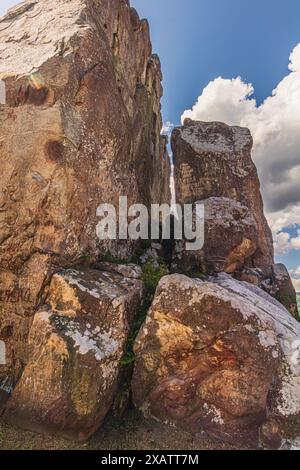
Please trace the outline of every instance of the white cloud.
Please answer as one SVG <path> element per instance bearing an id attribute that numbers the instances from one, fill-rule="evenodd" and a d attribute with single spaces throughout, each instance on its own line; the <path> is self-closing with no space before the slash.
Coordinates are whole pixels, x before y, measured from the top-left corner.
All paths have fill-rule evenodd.
<path id="1" fill-rule="evenodd" d="M 208 84 L 192 109 L 184 112 L 182 118 L 207 121 L 217 120 L 225 122 L 231 125 L 239 125 L 249 127 L 254 137 L 253 157 L 258 169 L 261 181 L 267 216 L 275 234 L 285 227 L 300 225 L 300 61 L 300 42 L 295 48 L 290 56 L 289 68 L 291 72 L 280 82 L 270 97 L 259 106 L 252 97 L 254 90 L 251 84 L 244 83 L 240 77 L 230 80 L 219 77 Z M 283 251 L 293 248 L 300 249 L 300 233 L 296 239 L 287 238 L 286 234 L 280 235 L 276 241 L 278 249 Z"/>
<path id="2" fill-rule="evenodd" d="M 293 238 L 289 233 L 280 231 L 274 233 L 274 240 L 275 248 L 277 255 L 281 255 L 286 253 L 292 250 L 300 250 L 300 229 L 297 230 L 297 235 Z M 300 266 L 299 268 L 299 275 L 300 273 Z"/>
<path id="3" fill-rule="evenodd" d="M 170 134 L 171 134 L 174 127 L 174 124 L 169 121 L 168 121 L 164 123 L 162 128 L 161 132 L 163 135 L 167 135 L 170 136 Z"/>
<path id="4" fill-rule="evenodd" d="M 244 117 L 249 115 L 256 111 L 256 101 L 250 98 L 254 91 L 252 85 L 244 83 L 240 77 L 233 79 L 225 79 L 218 77 L 207 85 L 202 94 L 198 99 L 192 110 L 186 110 L 182 116 L 182 123 L 186 117 L 196 120 L 212 121 L 216 120 L 223 121 L 230 125 L 237 125 L 241 123 Z"/>
<path id="5" fill-rule="evenodd" d="M 300 265 L 295 271 L 295 275 L 300 277 Z"/>
<path id="6" fill-rule="evenodd" d="M 296 291 L 298 294 L 300 291 L 300 279 L 296 279 L 292 278 L 292 281 Z"/>
<path id="7" fill-rule="evenodd" d="M 284 232 L 278 232 L 280 233 L 275 233 L 274 238 L 274 240 L 275 250 L 278 255 L 281 255 L 287 253 L 290 249 L 290 236 L 288 233 Z"/>
<path id="8" fill-rule="evenodd" d="M 298 268 L 290 270 L 290 274 L 292 279 L 292 281 L 296 290 L 296 291 L 300 293 L 300 266 L 298 266 Z"/>

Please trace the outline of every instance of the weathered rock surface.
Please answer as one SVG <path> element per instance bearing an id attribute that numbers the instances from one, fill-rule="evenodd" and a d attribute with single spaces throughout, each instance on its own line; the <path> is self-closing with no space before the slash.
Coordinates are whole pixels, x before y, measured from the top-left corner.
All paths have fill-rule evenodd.
<path id="1" fill-rule="evenodd" d="M 251 157 L 251 152 L 253 141 L 248 129 L 237 127 L 231 127 L 219 122 L 206 123 L 186 120 L 183 127 L 174 129 L 172 136 L 172 147 L 175 165 L 175 185 L 178 204 L 192 203 L 212 197 L 223 197 L 235 200 L 248 208 L 251 212 L 256 221 L 258 230 L 258 247 L 252 258 L 253 266 L 264 268 L 273 264 L 273 244 L 272 235 L 264 215 L 262 198 L 260 192 L 260 185 L 256 169 Z"/>
<path id="2" fill-rule="evenodd" d="M 235 274 L 236 278 L 242 281 L 249 282 L 261 288 L 277 299 L 291 314 L 293 316 L 299 319 L 297 303 L 297 297 L 295 289 L 292 283 L 290 275 L 286 267 L 282 264 L 274 264 L 269 269 L 249 268 L 244 268 Z"/>
<path id="3" fill-rule="evenodd" d="M 273 285 L 272 283 L 273 294 L 286 308 L 294 316 L 298 316 L 297 298 L 296 291 L 291 281 L 290 275 L 287 269 L 284 265 L 279 263 L 273 266 Z"/>
<path id="4" fill-rule="evenodd" d="M 34 312 L 44 303 L 44 291 L 53 273 L 62 268 L 68 268 L 95 260 L 99 253 L 108 249 L 123 258 L 131 251 L 131 243 L 100 243 L 96 235 L 97 216 L 96 209 L 102 202 L 117 205 L 120 195 L 127 195 L 129 204 L 135 202 L 147 204 L 169 202 L 169 173 L 165 139 L 160 136 L 161 124 L 160 101 L 162 93 L 161 81 L 162 77 L 159 60 L 152 52 L 147 21 L 140 19 L 127 0 L 55 0 L 28 1 L 10 10 L 0 21 L 0 77 L 6 86 L 6 105 L 0 105 L 0 338 L 5 343 L 8 353 L 8 364 L 0 367 L 0 385 L 9 376 L 14 386 L 17 382 L 28 355 L 26 340 Z"/>
<path id="5" fill-rule="evenodd" d="M 133 380 L 134 403 L 148 416 L 153 416 L 162 421 L 196 432 L 204 430 L 215 438 L 240 444 L 246 442 L 256 445 L 260 442 L 269 447 L 280 447 L 283 438 L 300 436 L 300 377 L 299 346 L 300 325 L 276 300 L 255 286 L 235 280 L 230 275 L 220 274 L 204 282 L 177 274 L 164 277 L 159 284 L 153 304 L 135 344 L 136 362 Z"/>
<path id="6" fill-rule="evenodd" d="M 199 202 L 205 205 L 205 246 L 200 252 L 188 252 L 184 250 L 184 244 L 180 242 L 175 244 L 173 264 L 185 270 L 199 270 L 203 272 L 225 272 L 234 274 L 238 279 L 249 281 L 259 286 L 280 300 L 293 316 L 298 316 L 295 290 L 288 272 L 284 267 L 279 268 L 274 263 L 274 251 L 272 234 L 264 214 L 259 181 L 256 168 L 251 158 L 251 153 L 253 142 L 249 130 L 245 128 L 231 127 L 219 122 L 197 122 L 187 119 L 183 127 L 174 129 L 172 136 L 172 144 L 175 166 L 175 185 L 177 201 L 180 205 Z M 244 207 L 244 215 L 233 209 L 238 202 Z M 229 203 L 223 204 L 224 198 L 231 201 L 232 208 Z M 253 227 L 248 222 L 254 219 Z"/>
<path id="7" fill-rule="evenodd" d="M 143 293 L 143 283 L 135 278 L 136 270 L 128 268 L 129 277 L 125 277 L 111 266 L 107 266 L 109 270 L 100 272 L 93 270 L 65 270 L 53 276 L 46 302 L 35 315 L 29 336 L 30 357 L 20 379 L 7 404 L 4 418 L 9 422 L 34 431 L 52 433 L 79 440 L 85 440 L 98 429 L 112 404 L 118 384 L 120 369 L 120 360 L 125 350 L 130 326 L 141 304 Z"/>
<path id="8" fill-rule="evenodd" d="M 185 241 L 176 241 L 173 259 L 173 268 L 178 268 L 184 272 L 200 271 L 205 274 L 220 272 L 234 273 L 245 265 L 249 259 L 253 256 L 257 249 L 258 243 L 258 233 L 256 221 L 247 207 L 231 199 L 218 197 L 213 197 L 202 201 L 198 201 L 194 204 L 204 205 L 205 222 L 204 231 L 204 245 L 202 250 L 194 251 L 185 251 Z"/>

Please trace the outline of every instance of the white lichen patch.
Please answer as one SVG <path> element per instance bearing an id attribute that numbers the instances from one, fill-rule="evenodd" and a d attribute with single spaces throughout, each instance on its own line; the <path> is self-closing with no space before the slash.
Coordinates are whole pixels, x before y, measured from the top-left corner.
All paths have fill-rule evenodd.
<path id="1" fill-rule="evenodd" d="M 272 348 L 272 349 L 277 346 L 277 342 L 274 336 L 274 335 L 273 331 L 269 330 L 265 331 L 260 331 L 258 334 L 259 339 L 262 346 L 267 349 Z"/>
<path id="2" fill-rule="evenodd" d="M 97 361 L 102 361 L 115 355 L 120 350 L 120 344 L 115 336 L 116 332 L 110 331 L 101 331 L 101 328 L 98 326 L 94 328 L 89 324 L 84 325 L 84 326 L 72 320 L 62 317 L 55 317 L 55 325 L 60 328 L 65 336 L 72 339 L 77 353 L 83 355 L 90 353 L 92 353 Z"/>
<path id="3" fill-rule="evenodd" d="M 5 76 L 14 75 L 16 76 L 27 75 L 35 71 L 52 57 L 59 56 L 65 57 L 73 52 L 71 45 L 71 38 L 82 35 L 91 28 L 88 24 L 79 26 L 80 14 L 84 8 L 81 0 L 73 0 L 72 2 L 58 1 L 55 5 L 55 9 L 51 3 L 43 2 L 42 7 L 40 2 L 32 2 L 29 10 L 21 11 L 19 6 L 14 7 L 6 16 L 2 18 L 2 26 L 0 32 L 0 47 L 1 65 L 0 76 L 5 70 Z"/>
<path id="4" fill-rule="evenodd" d="M 60 274 L 68 284 L 69 282 L 70 286 L 77 288 L 80 291 L 86 293 L 95 299 L 100 300 L 105 298 L 114 299 L 121 296 L 125 294 L 126 292 L 124 288 L 120 286 L 120 281 L 117 285 L 116 279 L 114 279 L 112 274 L 104 272 L 99 273 L 98 279 L 87 279 L 86 273 L 69 269 Z"/>
<path id="5" fill-rule="evenodd" d="M 93 297 L 99 299 L 101 298 L 101 294 L 98 289 L 94 288 L 89 288 L 83 285 L 81 281 L 77 276 L 77 275 L 76 271 L 73 271 L 73 272 L 69 269 L 68 274 L 64 274 L 64 278 L 71 286 L 75 286 L 76 287 L 83 292 L 87 293 Z"/>
<path id="6" fill-rule="evenodd" d="M 221 411 L 214 405 L 212 404 L 204 403 L 203 407 L 204 409 L 204 415 L 210 419 L 212 423 L 220 425 L 224 425 L 224 420 L 223 420 Z"/>
<path id="7" fill-rule="evenodd" d="M 180 129 L 181 138 L 192 147 L 196 154 L 200 154 L 204 152 L 221 153 L 231 154 L 240 151 L 251 142 L 251 136 L 249 130 L 245 128 L 237 127 L 227 128 L 232 130 L 233 139 L 230 139 L 226 133 L 222 133 L 218 127 L 218 125 L 214 127 L 214 123 L 211 123 L 209 127 L 207 123 L 195 122 L 194 125 L 186 127 Z"/>

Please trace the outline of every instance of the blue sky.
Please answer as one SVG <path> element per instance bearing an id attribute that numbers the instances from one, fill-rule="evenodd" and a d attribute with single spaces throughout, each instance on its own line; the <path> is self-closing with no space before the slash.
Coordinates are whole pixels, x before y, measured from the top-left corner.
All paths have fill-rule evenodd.
<path id="1" fill-rule="evenodd" d="M 300 45 L 291 61 L 289 57 L 295 46 L 300 43 L 300 0 L 169 0 L 131 0 L 131 5 L 137 9 L 141 17 L 146 17 L 149 21 L 154 52 L 159 54 L 162 64 L 164 78 L 163 119 L 179 125 L 183 111 L 193 107 L 200 96 L 199 104 L 188 114 L 195 119 L 208 120 L 222 120 L 230 124 L 247 125 L 252 131 L 256 145 L 253 156 L 259 171 L 267 215 L 275 236 L 278 261 L 284 261 L 292 271 L 300 266 L 300 213 L 300 82 Z M 19 1 L 13 0 L 0 0 L 0 14 Z M 253 87 L 253 96 L 257 101 L 250 103 L 247 95 L 251 83 Z M 267 106 L 263 102 L 277 86 L 276 96 L 268 100 Z M 300 292 L 300 268 L 296 279 Z M 271 137 L 264 135 L 264 128 L 268 128 Z M 243 79 L 232 81 L 223 79 L 234 79 L 239 76 Z M 223 77 L 221 81 L 214 81 L 218 77 Z M 260 127 L 255 124 L 260 121 Z"/>
<path id="2" fill-rule="evenodd" d="M 160 57 L 163 65 L 165 97 L 163 103 L 164 119 L 178 124 L 183 110 L 191 106 L 207 83 L 219 75 L 229 79 L 238 75 L 255 86 L 256 98 L 260 101 L 268 96 L 287 72 L 288 57 L 292 49 L 300 40 L 300 0 L 294 0 L 166 0 L 132 0 L 131 4 L 139 11 L 140 15 L 148 19 L 151 27 L 153 47 Z"/>

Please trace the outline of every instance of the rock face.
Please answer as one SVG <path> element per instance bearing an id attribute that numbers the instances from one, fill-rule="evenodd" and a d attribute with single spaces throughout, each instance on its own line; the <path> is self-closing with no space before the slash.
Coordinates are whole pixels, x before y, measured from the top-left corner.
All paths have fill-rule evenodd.
<path id="1" fill-rule="evenodd" d="M 8 379 L 15 386 L 27 360 L 27 337 L 34 313 L 45 301 L 45 289 L 55 271 L 89 262 L 108 249 L 124 258 L 131 252 L 131 244 L 127 242 L 100 242 L 96 235 L 97 218 L 96 209 L 102 202 L 117 205 L 119 196 L 128 196 L 128 204 L 135 202 L 147 204 L 169 202 L 169 173 L 165 139 L 160 136 L 161 124 L 160 101 L 162 93 L 161 81 L 162 77 L 159 60 L 152 52 L 147 21 L 141 20 L 127 0 L 55 0 L 28 1 L 10 10 L 0 21 L 0 76 L 6 88 L 6 105 L 0 105 L 0 327 L 0 340 L 6 342 L 7 366 L 0 366 L 0 384 Z"/>
<path id="2" fill-rule="evenodd" d="M 187 119 L 183 127 L 174 129 L 172 136 L 172 145 L 175 167 L 174 176 L 177 202 L 182 205 L 188 203 L 202 203 L 205 207 L 205 243 L 201 252 L 186 252 L 181 242 L 177 243 L 173 260 L 174 266 L 184 271 L 198 269 L 204 273 L 225 271 L 234 274 L 237 278 L 253 282 L 278 298 L 286 299 L 283 303 L 293 315 L 297 315 L 296 293 L 289 275 L 285 269 L 285 281 L 279 281 L 276 273 L 278 269 L 274 263 L 274 254 L 272 234 L 264 214 L 259 181 L 256 168 L 251 158 L 251 153 L 253 142 L 249 130 L 245 128 L 231 127 L 219 122 L 197 122 Z M 235 210 L 238 203 L 243 206 L 243 212 Z M 252 227 L 250 221 L 254 219 Z"/>
<path id="3" fill-rule="evenodd" d="M 297 298 L 295 289 L 293 285 L 288 271 L 286 267 L 282 264 L 275 264 L 273 267 L 273 281 L 272 285 L 273 289 L 273 295 L 289 310 L 292 315 L 296 316 L 298 315 Z"/>
<path id="4" fill-rule="evenodd" d="M 21 377 L 7 405 L 4 418 L 9 422 L 34 431 L 50 433 L 78 440 L 86 440 L 98 429 L 110 408 L 117 388 L 120 370 L 120 359 L 124 353 L 131 324 L 140 306 L 143 295 L 143 283 L 136 279 L 136 270 L 128 268 L 126 278 L 111 266 L 106 271 L 84 270 L 65 270 L 53 276 L 46 302 L 35 315 L 29 336 L 30 357 Z"/>
<path id="5" fill-rule="evenodd" d="M 174 129 L 172 136 L 172 147 L 175 165 L 175 187 L 178 204 L 192 203 L 212 197 L 223 197 L 235 200 L 248 208 L 256 220 L 258 231 L 258 246 L 252 260 L 255 267 L 269 267 L 273 262 L 273 246 L 272 235 L 263 213 L 263 205 L 257 171 L 251 158 L 251 151 L 253 143 L 251 135 L 248 129 L 236 127 L 231 127 L 219 122 L 206 123 L 186 120 L 184 127 Z"/>
<path id="6" fill-rule="evenodd" d="M 217 272 L 222 272 L 233 273 L 242 268 L 247 260 L 256 252 L 258 244 L 258 233 L 256 221 L 248 208 L 237 202 L 231 199 L 225 198 L 217 198 L 213 197 L 202 201 L 197 201 L 197 204 L 204 205 L 205 215 L 205 226 L 204 239 L 205 243 L 203 249 L 198 251 L 185 251 L 185 241 L 179 241 L 176 242 L 173 258 L 173 266 L 179 266 L 185 272 L 192 271 L 201 272 L 207 274 Z"/>
<path id="7" fill-rule="evenodd" d="M 300 434 L 300 369 L 298 345 L 300 326 L 277 301 L 255 286 L 237 281 L 225 273 L 204 282 L 179 275 L 167 276 L 161 280 L 146 321 L 135 343 L 136 363 L 133 381 L 134 404 L 148 416 L 153 416 L 159 420 L 197 432 L 204 430 L 215 438 L 240 444 L 246 442 L 257 446 L 260 438 L 262 443 L 271 447 L 279 447 L 284 437 L 292 438 Z"/>
<path id="8" fill-rule="evenodd" d="M 130 392 L 126 387 L 131 379 L 120 360 L 134 339 L 144 296 L 141 267 L 130 264 L 110 264 L 106 254 L 128 259 L 138 244 L 128 240 L 100 241 L 97 236 L 97 208 L 102 202 L 118 206 L 120 196 L 128 196 L 128 204 L 170 203 L 170 168 L 166 138 L 160 135 L 162 124 L 160 107 L 162 74 L 158 57 L 152 54 L 148 23 L 140 19 L 127 0 L 26 0 L 0 20 L 0 289 L 0 414 L 7 422 L 35 431 L 54 434 L 81 441 L 88 439 L 99 427 L 114 403 L 117 409 L 126 405 Z M 286 267 L 274 264 L 272 235 L 265 218 L 256 169 L 251 159 L 252 138 L 248 130 L 219 123 L 198 123 L 188 120 L 183 127 L 175 129 L 172 136 L 177 199 L 180 204 L 191 203 L 205 205 L 205 244 L 202 250 L 187 253 L 183 242 L 153 240 L 139 259 L 146 267 L 147 303 L 159 275 L 172 263 L 186 272 L 193 270 L 202 275 L 205 281 L 176 274 L 161 280 L 147 318 L 135 342 L 136 359 L 132 387 L 135 405 L 147 415 L 194 432 L 204 431 L 221 440 L 278 448 L 284 440 L 300 436 L 300 374 L 299 351 L 300 325 L 274 297 L 296 315 L 295 294 Z M 117 390 L 127 392 L 118 400 L 114 400 Z"/>

